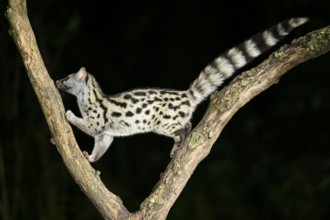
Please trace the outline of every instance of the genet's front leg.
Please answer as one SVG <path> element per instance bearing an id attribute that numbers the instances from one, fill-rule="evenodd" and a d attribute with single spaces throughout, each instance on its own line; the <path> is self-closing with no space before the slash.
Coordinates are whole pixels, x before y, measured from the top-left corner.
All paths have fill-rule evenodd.
<path id="1" fill-rule="evenodd" d="M 65 115 L 67 120 L 72 124 L 82 131 L 91 136 L 95 136 L 95 134 L 92 129 L 88 128 L 86 121 L 82 118 L 76 117 L 72 111 L 71 110 L 67 110 Z"/>
<path id="2" fill-rule="evenodd" d="M 95 141 L 93 150 L 91 155 L 87 155 L 87 158 L 91 163 L 96 161 L 99 160 L 109 147 L 111 144 L 113 140 L 113 136 L 112 136 L 105 134 L 101 134 L 94 137 L 94 139 Z"/>

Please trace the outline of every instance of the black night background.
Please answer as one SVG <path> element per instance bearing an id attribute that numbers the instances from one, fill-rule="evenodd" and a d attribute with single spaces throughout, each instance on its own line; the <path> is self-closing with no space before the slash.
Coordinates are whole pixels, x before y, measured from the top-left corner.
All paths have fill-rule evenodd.
<path id="1" fill-rule="evenodd" d="M 143 87 L 156 87 L 186 89 L 207 63 L 224 51 L 260 31 L 284 19 L 299 16 L 307 16 L 311 21 L 294 31 L 282 44 L 311 31 L 330 24 L 330 0 L 224 1 L 217 0 L 139 1 L 82 1 L 27 0 L 29 17 L 48 71 L 54 80 L 62 78 L 83 66 L 97 78 L 105 94 L 115 94 L 128 89 Z M 321 220 L 330 219 L 330 53 L 300 65 L 284 75 L 279 82 L 244 106 L 232 119 L 222 133 L 209 155 L 198 167 L 169 213 L 168 219 L 214 220 L 218 219 L 253 220 L 260 219 Z M 27 76 L 17 49 L 8 32 L 9 26 L 4 14 L 8 2 L 1 0 L 0 40 L 0 219 L 43 219 L 52 220 L 73 219 L 82 220 L 103 218 L 75 183 L 65 167 L 57 150 L 50 142 L 51 136 L 37 99 Z M 93 164 L 94 168 L 101 171 L 101 178 L 109 189 L 122 198 L 125 206 L 132 212 L 139 209 L 139 205 L 150 192 L 170 159 L 169 154 L 173 143 L 172 139 L 153 134 L 145 134 L 116 139 L 110 148 L 100 161 Z M 91 152 L 93 139 L 73 127 L 80 149 Z M 79 115 L 75 97 L 62 93 L 65 108 Z M 194 114 L 193 125 L 197 125 L 209 102 L 205 101 Z M 248 68 L 253 67 L 267 57 L 268 53 Z"/>

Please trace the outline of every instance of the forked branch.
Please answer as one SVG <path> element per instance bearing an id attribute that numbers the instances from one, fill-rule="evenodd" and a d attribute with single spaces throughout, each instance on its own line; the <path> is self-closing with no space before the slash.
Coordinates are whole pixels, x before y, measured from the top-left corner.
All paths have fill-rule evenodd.
<path id="1" fill-rule="evenodd" d="M 251 99 L 277 82 L 282 75 L 295 66 L 310 59 L 320 56 L 330 50 L 330 26 L 312 32 L 296 40 L 289 45 L 284 46 L 273 54 L 259 66 L 236 77 L 230 85 L 213 95 L 208 109 L 200 123 L 188 136 L 183 146 L 169 164 L 153 191 L 141 205 L 141 209 L 135 213 L 131 213 L 124 207 L 120 198 L 106 188 L 95 171 L 83 156 L 76 142 L 70 126 L 64 118 L 64 108 L 60 95 L 47 71 L 37 45 L 36 40 L 27 15 L 26 0 L 10 0 L 6 15 L 10 23 L 10 32 L 16 44 L 21 55 L 30 80 L 41 106 L 58 150 L 61 155 L 66 166 L 76 182 L 97 208 L 105 219 L 165 219 L 170 209 L 199 163 L 208 155 L 214 143 L 227 123 L 236 112 Z"/>

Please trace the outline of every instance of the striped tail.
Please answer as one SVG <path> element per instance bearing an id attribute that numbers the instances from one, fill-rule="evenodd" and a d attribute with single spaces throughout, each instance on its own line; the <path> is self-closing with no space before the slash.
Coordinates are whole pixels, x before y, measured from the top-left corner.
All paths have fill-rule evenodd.
<path id="1" fill-rule="evenodd" d="M 308 18 L 290 18 L 292 19 L 285 20 L 269 28 L 264 31 L 254 35 L 251 38 L 228 50 L 210 63 L 205 68 L 200 74 L 197 79 L 193 82 L 187 92 L 192 96 L 196 106 L 213 92 L 222 84 L 224 80 L 230 77 L 238 70 L 252 61 L 257 57 L 275 45 L 293 29 L 307 22 Z"/>

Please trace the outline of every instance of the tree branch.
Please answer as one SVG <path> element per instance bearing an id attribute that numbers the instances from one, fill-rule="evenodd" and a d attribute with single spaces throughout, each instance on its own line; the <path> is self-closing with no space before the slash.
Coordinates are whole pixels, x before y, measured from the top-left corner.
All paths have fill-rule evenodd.
<path id="1" fill-rule="evenodd" d="M 200 122 L 187 138 L 178 155 L 171 161 L 153 192 L 143 203 L 140 208 L 148 210 L 147 215 L 151 219 L 165 219 L 169 210 L 183 189 L 196 167 L 209 153 L 214 143 L 217 139 L 227 123 L 238 110 L 253 98 L 274 84 L 278 82 L 280 77 L 292 68 L 301 63 L 324 54 L 330 50 L 330 26 L 314 31 L 300 38 L 293 41 L 290 45 L 286 45 L 274 53 L 266 60 L 258 66 L 250 70 L 243 73 L 237 77 L 225 88 L 211 96 L 211 101 L 205 114 Z M 155 210 L 150 213 L 150 207 Z"/>
<path id="2" fill-rule="evenodd" d="M 27 15 L 26 0 L 9 0 L 9 5 L 6 14 L 10 24 L 10 32 L 20 53 L 29 78 L 39 101 L 58 150 L 61 155 L 66 166 L 76 182 L 99 210 L 105 219 L 124 219 L 128 217 L 129 213 L 122 203 L 119 197 L 108 191 L 93 168 L 83 156 L 76 142 L 71 128 L 65 119 L 64 114 L 64 107 L 59 93 L 53 81 L 50 77 L 47 71 L 39 51 L 34 34 Z"/>
<path id="3" fill-rule="evenodd" d="M 10 24 L 10 32 L 20 52 L 28 75 L 41 106 L 58 150 L 62 157 L 64 162 L 74 179 L 100 212 L 105 219 L 165 219 L 170 209 L 199 163 L 208 155 L 214 143 L 227 123 L 236 112 L 251 99 L 277 82 L 281 76 L 296 65 L 326 53 L 330 50 L 330 26 L 325 28 L 312 32 L 275 52 L 259 66 L 236 77 L 230 85 L 213 95 L 207 111 L 201 121 L 187 138 L 183 146 L 171 161 L 151 194 L 141 205 L 141 210 L 131 214 L 123 205 L 121 199 L 106 188 L 97 173 L 83 156 L 76 142 L 72 131 L 64 116 L 64 109 L 60 95 L 47 71 L 40 54 L 32 28 L 29 22 L 25 0 L 9 0 L 9 6 L 6 14 Z"/>

